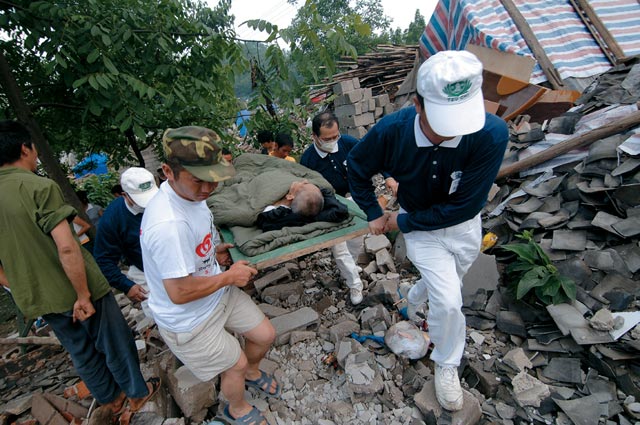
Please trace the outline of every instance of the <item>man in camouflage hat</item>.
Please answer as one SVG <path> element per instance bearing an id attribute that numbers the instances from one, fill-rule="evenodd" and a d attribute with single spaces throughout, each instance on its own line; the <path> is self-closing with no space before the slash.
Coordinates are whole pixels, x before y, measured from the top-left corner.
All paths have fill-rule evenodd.
<path id="1" fill-rule="evenodd" d="M 235 173 L 233 166 L 223 158 L 217 134 L 207 128 L 191 126 L 166 130 L 163 136 L 163 148 L 167 160 L 161 167 L 167 178 L 146 208 L 141 227 L 141 244 L 146 277 L 150 287 L 149 308 L 164 340 L 175 355 L 202 381 L 207 381 L 221 373 L 221 390 L 230 404 L 223 409 L 227 420 L 244 423 L 267 424 L 262 414 L 244 399 L 245 386 L 254 387 L 270 396 L 279 396 L 280 387 L 273 377 L 259 370 L 258 365 L 270 347 L 275 337 L 274 327 L 245 292 L 240 290 L 258 272 L 245 261 L 239 261 L 231 265 L 228 249 L 232 244 L 215 244 L 219 241 L 212 215 L 205 202 L 220 182 L 232 177 Z M 244 350 L 230 332 L 238 332 L 244 336 L 246 342 Z M 230 266 L 223 272 L 220 266 Z"/>

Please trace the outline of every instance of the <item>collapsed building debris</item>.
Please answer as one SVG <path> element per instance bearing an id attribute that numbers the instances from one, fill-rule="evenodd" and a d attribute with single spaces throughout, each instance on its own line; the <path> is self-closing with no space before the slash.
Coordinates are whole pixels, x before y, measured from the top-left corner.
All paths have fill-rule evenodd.
<path id="1" fill-rule="evenodd" d="M 454 413 L 441 410 L 434 396 L 433 365 L 426 356 L 418 359 L 393 351 L 385 338 L 404 321 L 405 294 L 418 276 L 403 252 L 402 235 L 370 236 L 351 246 L 362 270 L 366 298 L 360 306 L 352 306 L 327 250 L 301 257 L 280 267 L 265 270 L 248 290 L 276 328 L 277 340 L 260 367 L 282 383 L 282 397 L 269 399 L 249 388 L 252 403 L 265 412 L 270 424 L 427 424 L 608 423 L 627 424 L 640 420 L 640 386 L 638 362 L 640 344 L 638 272 L 640 268 L 639 155 L 636 117 L 640 90 L 637 80 L 639 65 L 628 62 L 626 76 L 620 80 L 625 94 L 612 87 L 609 73 L 600 77 L 605 89 L 596 84 L 579 100 L 580 106 L 551 122 L 536 124 L 522 117 L 511 122 L 512 150 L 504 165 L 519 164 L 539 146 L 589 134 L 593 141 L 561 160 L 556 150 L 532 172 L 530 164 L 503 173 L 499 188 L 484 210 L 483 228 L 497 236 L 497 244 L 482 254 L 465 279 L 463 303 L 468 329 L 464 360 L 459 369 L 465 396 L 464 410 Z M 29 339 L 5 339 L 0 364 L 0 413 L 3 423 L 80 423 L 96 406 L 71 366 L 68 356 L 59 346 L 38 344 L 38 338 L 54 338 L 40 332 Z M 223 404 L 217 380 L 201 383 L 169 353 L 152 321 L 120 294 L 117 299 L 136 337 L 144 375 L 161 375 L 164 386 L 155 400 L 131 418 L 131 423 L 186 424 L 212 420 Z M 513 256 L 499 248 L 528 229 L 559 271 L 577 284 L 576 301 L 544 307 L 517 299 L 510 290 L 513 283 L 502 280 L 500 272 Z M 613 121 L 631 118 L 632 122 L 603 131 Z M 348 83 L 339 83 L 346 94 L 352 90 Z M 24 355 L 17 344 L 29 344 Z M 550 129 L 561 129 L 564 139 Z"/>

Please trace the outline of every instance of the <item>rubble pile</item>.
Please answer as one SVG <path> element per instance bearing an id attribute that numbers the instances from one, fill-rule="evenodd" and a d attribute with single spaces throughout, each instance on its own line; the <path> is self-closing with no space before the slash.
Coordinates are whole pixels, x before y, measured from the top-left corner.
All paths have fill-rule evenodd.
<path id="1" fill-rule="evenodd" d="M 361 268 L 365 299 L 358 307 L 350 304 L 347 290 L 327 249 L 263 271 L 247 290 L 273 323 L 278 338 L 260 368 L 275 375 L 283 390 L 279 398 L 268 398 L 249 388 L 250 401 L 263 411 L 271 424 L 534 424 L 631 424 L 640 422 L 640 325 L 638 272 L 640 268 L 640 232 L 638 136 L 631 133 L 613 135 L 544 165 L 535 173 L 530 170 L 502 181 L 482 214 L 485 231 L 496 234 L 497 245 L 481 255 L 464 279 L 463 296 L 467 327 L 467 345 L 459 371 L 464 391 L 464 409 L 454 413 L 442 410 L 435 399 L 432 361 L 392 347 L 391 333 L 407 325 L 428 343 L 428 320 L 408 325 L 404 315 L 407 291 L 419 276 L 407 259 L 401 234 L 365 237 L 347 244 Z M 3 424 L 80 423 L 96 406 L 72 367 L 68 357 L 58 345 L 35 345 L 25 351 L 19 345 L 4 345 L 0 362 L 0 416 Z M 120 294 L 118 301 L 136 336 L 144 376 L 160 375 L 163 383 L 158 397 L 130 419 L 133 424 L 165 424 L 210 423 L 224 405 L 217 381 L 201 383 L 168 352 L 152 320 Z M 594 128 L 637 109 L 639 65 L 633 65 L 618 83 L 636 97 L 621 96 L 618 89 L 600 90 L 597 84 L 583 100 L 583 107 L 543 124 L 529 123 L 524 117 L 511 123 L 513 152 L 522 157 L 543 145 Z M 576 282 L 577 298 L 575 302 L 548 306 L 516 299 L 500 271 L 515 258 L 499 246 L 516 241 L 514 235 L 529 229 L 560 273 Z M 612 105 L 603 109 L 607 90 L 617 93 Z M 393 209 L 392 199 L 380 189 L 376 193 L 385 196 Z M 37 335 L 47 336 L 46 326 Z"/>
<path id="2" fill-rule="evenodd" d="M 271 424 L 406 424 L 545 423 L 575 421 L 610 418 L 616 423 L 632 423 L 636 418 L 636 398 L 640 399 L 630 361 L 636 357 L 639 331 L 634 330 L 621 341 L 592 344 L 574 340 L 582 335 L 608 335 L 616 320 L 604 311 L 587 320 L 574 305 L 555 306 L 548 312 L 515 302 L 494 278 L 472 294 L 473 286 L 465 289 L 465 306 L 469 327 L 464 363 L 459 367 L 465 391 L 464 410 L 452 414 L 439 408 L 434 394 L 433 365 L 426 357 L 415 361 L 392 352 L 384 339 L 390 328 L 405 320 L 402 314 L 406 293 L 418 276 L 386 236 L 368 236 L 362 241 L 362 249 L 356 253 L 365 285 L 365 301 L 357 307 L 352 306 L 327 249 L 263 272 L 249 290 L 277 330 L 277 339 L 260 368 L 275 375 L 282 386 L 281 398 L 267 398 L 250 388 L 251 402 L 265 412 Z M 159 397 L 132 418 L 132 423 L 198 423 L 211 420 L 225 403 L 216 389 L 218 382 L 201 383 L 167 351 L 151 320 L 119 294 L 122 310 L 138 337 L 144 376 L 161 375 L 164 385 Z M 92 408 L 90 395 L 73 389 L 81 384 L 61 347 L 44 346 L 19 356 L 19 346 L 5 355 L 0 386 L 5 420 L 24 424 L 56 409 L 47 399 L 55 396 L 88 410 Z M 492 256 L 483 256 L 482 267 L 496 268 Z M 487 272 L 473 267 L 469 274 L 477 278 Z M 584 333 L 575 333 L 579 321 Z"/>

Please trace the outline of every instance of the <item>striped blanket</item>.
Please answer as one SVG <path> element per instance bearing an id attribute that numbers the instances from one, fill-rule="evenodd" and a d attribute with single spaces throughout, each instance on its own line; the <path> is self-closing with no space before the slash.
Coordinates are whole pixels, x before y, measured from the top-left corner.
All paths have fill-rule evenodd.
<path id="1" fill-rule="evenodd" d="M 421 52 L 424 58 L 443 50 L 462 50 L 470 43 L 520 55 L 533 55 L 500 0 L 440 0 L 420 40 Z M 612 66 L 571 5 L 568 0 L 513 0 L 562 78 L 577 77 L 589 77 L 606 71 Z M 590 4 L 627 56 L 640 55 L 640 5 L 637 0 L 591 0 Z M 535 83 L 546 81 L 546 76 L 537 64 L 531 76 L 530 82 Z"/>

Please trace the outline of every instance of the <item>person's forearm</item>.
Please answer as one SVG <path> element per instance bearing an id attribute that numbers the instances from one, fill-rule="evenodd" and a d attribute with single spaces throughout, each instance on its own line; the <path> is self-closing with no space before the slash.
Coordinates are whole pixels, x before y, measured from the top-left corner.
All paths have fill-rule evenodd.
<path id="1" fill-rule="evenodd" d="M 212 294 L 218 290 L 233 283 L 228 278 L 228 272 L 224 272 L 217 275 L 203 277 L 189 276 L 178 279 L 164 279 L 163 283 L 171 301 L 176 304 L 183 304 L 203 298 Z"/>
<path id="2" fill-rule="evenodd" d="M 125 293 L 125 294 L 136 284 L 125 276 L 119 267 L 115 256 L 105 255 L 97 255 L 97 247 L 94 247 L 94 253 L 96 261 L 100 269 L 107 280 L 112 287 Z"/>
<path id="3" fill-rule="evenodd" d="M 82 298 L 90 298 L 91 295 L 87 283 L 85 266 L 83 257 L 81 251 L 80 246 L 76 244 L 70 244 L 58 250 L 59 258 L 61 264 L 79 299 Z"/>

